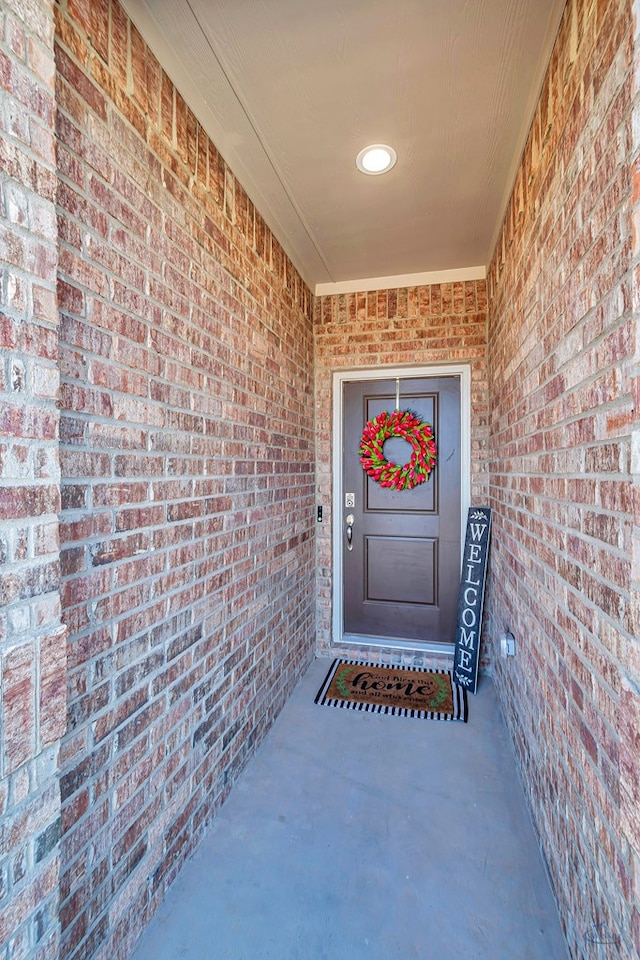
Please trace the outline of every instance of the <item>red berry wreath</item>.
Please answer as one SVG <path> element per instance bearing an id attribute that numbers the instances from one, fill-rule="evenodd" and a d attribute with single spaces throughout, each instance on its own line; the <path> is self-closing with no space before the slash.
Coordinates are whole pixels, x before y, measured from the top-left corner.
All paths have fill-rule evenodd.
<path id="1" fill-rule="evenodd" d="M 413 412 L 397 410 L 390 414 L 385 411 L 366 424 L 360 442 L 360 458 L 364 471 L 383 487 L 399 490 L 409 490 L 427 480 L 436 462 L 437 451 L 431 424 L 422 421 Z M 393 437 L 399 437 L 407 441 L 413 449 L 409 462 L 401 466 L 385 459 L 383 449 L 385 441 Z"/>

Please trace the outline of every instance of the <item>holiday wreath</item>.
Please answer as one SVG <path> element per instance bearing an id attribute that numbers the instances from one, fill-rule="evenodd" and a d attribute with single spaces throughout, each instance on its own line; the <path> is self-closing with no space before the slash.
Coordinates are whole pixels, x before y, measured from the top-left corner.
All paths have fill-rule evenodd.
<path id="1" fill-rule="evenodd" d="M 385 411 L 366 423 L 360 443 L 360 458 L 364 471 L 383 487 L 399 490 L 409 490 L 427 480 L 436 462 L 437 451 L 431 425 L 423 421 L 413 412 L 406 410 L 397 410 L 390 414 Z M 385 441 L 393 437 L 398 437 L 407 441 L 413 448 L 410 460 L 403 466 L 386 460 L 383 450 Z"/>

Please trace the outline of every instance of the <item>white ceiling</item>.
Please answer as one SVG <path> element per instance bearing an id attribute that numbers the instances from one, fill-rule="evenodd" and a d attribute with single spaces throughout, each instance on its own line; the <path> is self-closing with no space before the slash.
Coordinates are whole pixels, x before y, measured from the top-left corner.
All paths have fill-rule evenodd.
<path id="1" fill-rule="evenodd" d="M 481 276 L 490 259 L 566 0 L 123 0 L 126 9 L 313 291 L 324 291 L 376 285 L 373 279 L 419 274 Z M 399 154 L 395 168 L 384 176 L 368 177 L 356 171 L 355 156 L 364 145 L 380 142 L 390 143 Z"/>

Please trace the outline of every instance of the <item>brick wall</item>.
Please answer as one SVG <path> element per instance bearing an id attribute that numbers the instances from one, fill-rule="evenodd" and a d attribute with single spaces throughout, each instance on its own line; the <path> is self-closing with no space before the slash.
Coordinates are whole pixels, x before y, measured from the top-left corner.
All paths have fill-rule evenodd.
<path id="1" fill-rule="evenodd" d="M 58 949 L 58 897 L 60 802 L 57 774 L 59 743 L 65 722 L 64 633 L 60 618 L 58 514 L 59 505 L 58 412 L 56 265 L 53 20 L 51 3 L 46 0 L 2 0 L 0 7 L 0 617 L 0 959 L 54 960 Z"/>
<path id="2" fill-rule="evenodd" d="M 0 960 L 123 959 L 278 710 L 313 648 L 317 561 L 319 652 L 331 651 L 331 517 L 315 529 L 311 296 L 238 183 L 118 4 L 107 0 L 61 0 L 57 6 L 57 159 L 54 134 L 53 15 L 51 0 L 0 0 L 0 389 L 3 395 L 0 471 Z M 468 361 L 472 371 L 472 497 L 494 506 L 488 637 L 508 627 L 517 636 L 517 658 L 494 663 L 497 682 L 574 958 L 631 960 L 640 954 L 640 644 L 640 394 L 638 182 L 640 2 L 569 0 L 487 285 L 466 283 L 323 297 L 315 304 L 317 484 L 325 509 L 331 505 L 331 376 L 334 369 Z M 61 625 L 60 557 L 65 628 Z M 57 189 L 59 241 L 53 217 Z"/>
<path id="3" fill-rule="evenodd" d="M 332 526 L 331 507 L 333 494 L 332 475 L 332 376 L 335 371 L 357 368 L 409 365 L 422 366 L 450 363 L 469 364 L 471 371 L 471 492 L 473 502 L 486 502 L 488 494 L 487 453 L 488 429 L 488 392 L 486 354 L 486 331 L 487 313 L 486 282 L 482 280 L 428 285 L 417 287 L 323 296 L 316 299 L 314 313 L 317 430 L 320 441 L 317 448 L 317 486 L 319 502 L 324 504 L 325 520 L 317 532 L 318 619 L 318 649 L 323 653 L 332 653 Z M 483 666 L 488 667 L 491 658 L 490 639 L 487 633 L 483 649 Z M 372 656 L 371 649 L 363 651 L 352 650 L 353 655 Z M 387 651 L 384 656 L 397 656 L 397 651 Z"/>
<path id="4" fill-rule="evenodd" d="M 63 609 L 68 629 L 68 731 L 63 745 L 62 956 L 123 958 L 282 704 L 314 650 L 314 459 L 311 296 L 282 249 L 120 6 L 108 0 L 68 0 L 56 6 L 62 407 L 61 427 Z"/>
<path id="5" fill-rule="evenodd" d="M 637 430 L 637 345 L 637 281 L 631 273 L 632 244 L 630 155 L 633 133 L 633 24 L 630 2 L 569 0 L 489 276 L 489 381 L 491 385 L 491 499 L 494 515 L 489 603 L 494 633 L 508 627 L 516 637 L 517 657 L 496 662 L 497 681 L 574 958 L 631 958 L 640 955 L 638 851 L 640 753 L 638 749 L 638 622 L 631 606 L 633 543 L 637 575 L 638 500 L 630 469 L 631 437 Z"/>
<path id="6" fill-rule="evenodd" d="M 631 851 L 635 868 L 631 875 L 629 897 L 636 904 L 632 917 L 634 942 L 640 955 L 640 816 L 640 772 L 637 765 L 640 752 L 640 534 L 640 273 L 640 91 L 637 79 L 640 75 L 640 1 L 633 0 L 633 23 L 634 27 L 633 60 L 635 78 L 631 148 L 629 157 L 632 180 L 632 304 L 635 323 L 629 372 L 635 415 L 632 433 L 631 460 L 633 519 L 631 590 L 631 633 L 637 640 L 628 648 L 627 671 L 623 678 L 621 702 L 621 742 L 620 753 L 621 775 L 621 831 Z"/>

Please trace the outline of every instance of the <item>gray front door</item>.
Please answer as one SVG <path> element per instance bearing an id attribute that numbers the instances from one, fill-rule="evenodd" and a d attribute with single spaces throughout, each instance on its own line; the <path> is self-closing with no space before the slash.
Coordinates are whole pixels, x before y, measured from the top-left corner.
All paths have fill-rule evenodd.
<path id="1" fill-rule="evenodd" d="M 365 423 L 385 410 L 392 413 L 396 406 L 396 380 L 345 382 L 343 400 L 343 466 L 342 491 L 344 635 L 365 640 L 369 637 L 450 643 L 454 641 L 460 570 L 461 491 L 460 380 L 457 376 L 428 378 L 413 378 L 400 381 L 400 409 L 408 409 L 432 424 L 438 449 L 437 463 L 427 482 L 405 491 L 388 490 L 364 473 L 359 458 L 359 445 Z M 383 446 L 386 459 L 400 464 L 408 461 L 412 450 L 407 441 L 394 437 Z M 353 517 L 350 550 L 347 535 L 347 517 Z"/>

